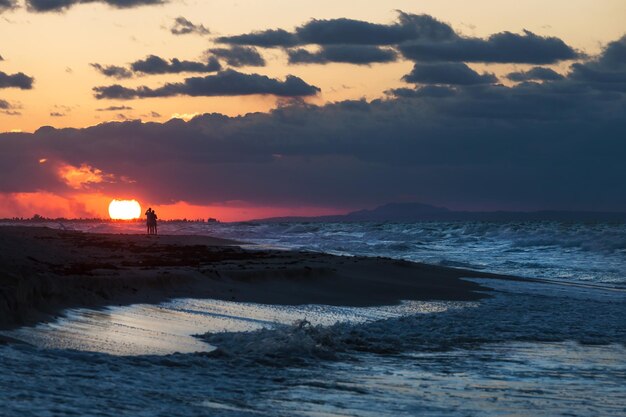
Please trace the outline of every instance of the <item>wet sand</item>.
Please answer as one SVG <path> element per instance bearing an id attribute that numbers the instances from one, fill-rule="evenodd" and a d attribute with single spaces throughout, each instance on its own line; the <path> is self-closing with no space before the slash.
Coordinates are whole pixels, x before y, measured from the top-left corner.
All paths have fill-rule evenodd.
<path id="1" fill-rule="evenodd" d="M 308 252 L 242 249 L 239 242 L 203 236 L 155 236 L 72 232 L 34 227 L 0 226 L 0 330 L 52 319 L 66 308 L 132 304 L 137 303 L 158 303 L 175 297 L 189 297 L 288 305 L 317 304 L 352 306 L 371 306 L 395 304 L 403 300 L 474 300 L 486 297 L 481 291 L 487 289 L 475 283 L 460 279 L 466 277 L 516 279 L 499 275 L 381 258 L 347 257 Z"/>

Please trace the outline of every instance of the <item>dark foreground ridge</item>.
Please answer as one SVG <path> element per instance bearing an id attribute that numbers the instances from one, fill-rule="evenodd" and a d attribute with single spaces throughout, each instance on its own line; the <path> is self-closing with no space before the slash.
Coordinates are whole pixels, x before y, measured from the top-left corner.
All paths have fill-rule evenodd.
<path id="1" fill-rule="evenodd" d="M 476 291 L 486 289 L 460 277 L 514 278 L 479 272 L 413 263 L 383 258 L 341 257 L 317 253 L 242 249 L 237 242 L 201 236 L 159 236 L 99 234 L 61 231 L 45 227 L 0 227 L 0 328 L 9 328 L 49 319 L 69 307 L 92 307 L 138 303 L 157 303 L 174 297 L 191 297 L 274 304 L 320 304 L 362 306 L 393 304 L 403 300 L 475 300 L 486 296 Z"/>

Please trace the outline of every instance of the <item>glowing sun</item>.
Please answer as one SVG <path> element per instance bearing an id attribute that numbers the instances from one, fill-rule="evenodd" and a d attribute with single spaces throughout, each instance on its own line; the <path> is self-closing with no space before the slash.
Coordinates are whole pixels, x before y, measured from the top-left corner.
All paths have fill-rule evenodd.
<path id="1" fill-rule="evenodd" d="M 139 203 L 135 200 L 119 200 L 115 199 L 110 202 L 108 210 L 111 219 L 120 220 L 129 220 L 139 218 L 141 214 L 141 208 Z"/>

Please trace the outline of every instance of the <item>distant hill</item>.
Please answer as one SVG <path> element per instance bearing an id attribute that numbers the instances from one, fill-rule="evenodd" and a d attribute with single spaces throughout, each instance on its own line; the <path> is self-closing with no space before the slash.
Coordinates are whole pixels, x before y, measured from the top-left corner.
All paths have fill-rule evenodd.
<path id="1" fill-rule="evenodd" d="M 559 211 L 541 211 L 521 212 L 499 211 L 482 212 L 462 211 L 453 211 L 443 207 L 439 207 L 421 203 L 391 203 L 369 210 L 361 210 L 342 215 L 334 215 L 307 217 L 277 217 L 254 220 L 252 221 L 275 222 L 360 222 L 364 221 L 381 222 L 441 221 L 538 221 L 542 220 L 549 221 L 607 221 L 626 222 L 626 212 Z"/>

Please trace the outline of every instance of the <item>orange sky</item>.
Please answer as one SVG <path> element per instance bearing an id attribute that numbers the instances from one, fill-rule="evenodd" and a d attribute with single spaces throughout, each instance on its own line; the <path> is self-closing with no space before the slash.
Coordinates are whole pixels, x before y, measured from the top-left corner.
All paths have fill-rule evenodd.
<path id="1" fill-rule="evenodd" d="M 529 0 L 522 2 L 487 0 L 441 0 L 368 2 L 358 1 L 326 1 L 307 2 L 282 0 L 194 1 L 184 2 L 175 0 L 163 5 L 120 10 L 96 3 L 76 6 L 63 13 L 30 13 L 21 8 L 0 14 L 0 54 L 4 59 L 0 64 L 0 70 L 10 74 L 20 71 L 36 78 L 34 89 L 27 91 L 11 89 L 0 90 L 0 98 L 18 104 L 20 116 L 0 113 L 0 131 L 33 131 L 43 125 L 59 127 L 83 127 L 123 117 L 163 122 L 174 116 L 213 112 L 235 115 L 255 111 L 266 111 L 276 105 L 273 97 L 180 97 L 147 99 L 124 102 L 94 99 L 91 87 L 110 84 L 114 81 L 97 73 L 89 64 L 124 65 L 153 53 L 166 58 L 197 59 L 212 45 L 214 37 L 279 27 L 289 30 L 313 18 L 335 18 L 344 17 L 388 24 L 397 18 L 395 10 L 429 14 L 453 26 L 457 31 L 466 35 L 483 36 L 506 30 L 518 32 L 525 28 L 541 35 L 558 36 L 571 45 L 589 53 L 597 53 L 602 45 L 623 35 L 626 4 L 623 0 L 559 0 L 547 1 Z M 403 85 L 400 79 L 412 66 L 407 62 L 367 66 L 341 64 L 288 66 L 283 51 L 261 50 L 269 65 L 263 68 L 242 68 L 242 72 L 257 72 L 279 78 L 292 73 L 323 90 L 319 96 L 310 100 L 316 103 L 351 99 L 380 97 L 385 90 Z M 212 31 L 208 36 L 173 36 L 168 30 L 176 16 L 184 16 Z M 154 86 L 181 79 L 180 75 L 139 77 L 122 83 L 129 86 L 142 85 Z M 100 112 L 96 109 L 121 104 L 132 107 L 128 112 Z M 491 65 L 489 70 L 501 74 L 522 66 Z"/>
<path id="2" fill-rule="evenodd" d="M 108 207 L 113 198 L 132 198 L 132 196 L 109 196 L 98 193 L 78 193 L 71 196 L 63 196 L 46 192 L 35 192 L 33 193 L 15 193 L 7 194 L 0 193 L 0 218 L 31 218 L 35 213 L 50 218 L 109 218 Z M 214 218 L 227 222 L 281 216 L 312 216 L 344 213 L 350 210 L 333 207 L 284 207 L 252 206 L 241 201 L 228 202 L 220 205 L 206 206 L 194 205 L 183 202 L 166 205 L 156 205 L 139 200 L 143 213 L 148 207 L 152 207 L 158 214 L 160 219 L 186 219 L 190 220 Z"/>

